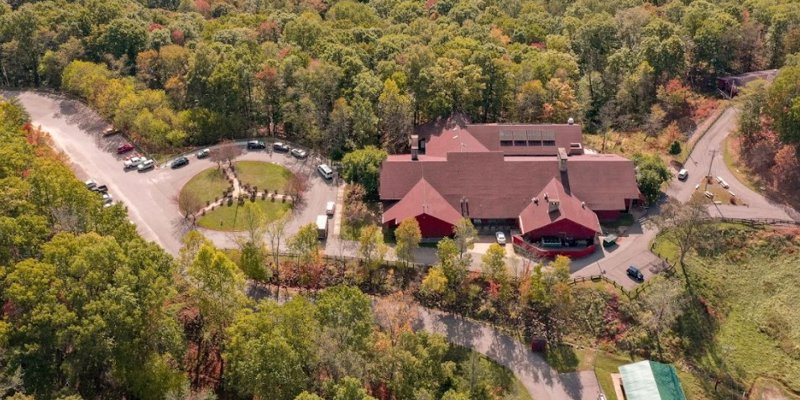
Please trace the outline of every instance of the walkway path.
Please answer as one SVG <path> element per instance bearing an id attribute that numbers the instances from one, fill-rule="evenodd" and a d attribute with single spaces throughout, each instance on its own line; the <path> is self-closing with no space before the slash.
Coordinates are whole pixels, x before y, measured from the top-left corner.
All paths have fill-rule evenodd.
<path id="1" fill-rule="evenodd" d="M 560 374 L 549 366 L 540 355 L 532 352 L 516 339 L 497 331 L 488 325 L 440 311 L 419 307 L 417 320 L 414 325 L 414 329 L 442 335 L 450 342 L 465 347 L 482 354 L 510 369 L 526 388 L 534 400 L 562 399 L 597 400 L 601 391 L 596 377 L 593 371 L 586 371 L 575 373 Z"/>

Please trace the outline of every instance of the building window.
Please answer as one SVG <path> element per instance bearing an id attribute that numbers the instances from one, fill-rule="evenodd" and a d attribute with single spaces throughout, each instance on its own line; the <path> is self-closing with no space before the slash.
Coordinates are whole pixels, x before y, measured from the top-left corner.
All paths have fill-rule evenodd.
<path id="1" fill-rule="evenodd" d="M 514 146 L 525 146 L 527 145 L 527 141 L 525 140 L 515 140 L 514 142 Z"/>
<path id="2" fill-rule="evenodd" d="M 542 146 L 542 141 L 540 140 L 530 140 L 529 142 L 528 140 L 528 145 L 531 146 L 539 147 Z"/>
<path id="3" fill-rule="evenodd" d="M 500 143 L 501 146 L 513 146 L 513 141 L 509 140 L 501 140 Z"/>
<path id="4" fill-rule="evenodd" d="M 557 143 L 553 140 L 544 140 L 543 142 L 543 146 L 555 146 L 556 144 Z"/>

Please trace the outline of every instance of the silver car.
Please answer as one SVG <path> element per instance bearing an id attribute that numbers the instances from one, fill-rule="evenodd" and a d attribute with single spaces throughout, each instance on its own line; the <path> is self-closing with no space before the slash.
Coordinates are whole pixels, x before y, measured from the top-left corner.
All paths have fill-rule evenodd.
<path id="1" fill-rule="evenodd" d="M 497 243 L 501 245 L 506 245 L 507 242 L 506 237 L 504 233 L 499 231 L 495 233 Z"/>

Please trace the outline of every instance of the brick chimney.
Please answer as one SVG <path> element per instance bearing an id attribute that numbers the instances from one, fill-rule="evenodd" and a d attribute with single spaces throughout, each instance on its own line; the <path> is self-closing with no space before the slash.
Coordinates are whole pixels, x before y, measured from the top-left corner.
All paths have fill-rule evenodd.
<path id="1" fill-rule="evenodd" d="M 413 133 L 410 137 L 410 145 L 411 159 L 415 161 L 418 160 L 419 146 L 419 139 L 418 135 L 414 134 Z"/>
<path id="2" fill-rule="evenodd" d="M 558 149 L 558 153 L 557 157 L 558 159 L 559 169 L 562 173 L 567 171 L 567 162 L 568 156 L 567 152 L 564 147 L 559 147 Z"/>

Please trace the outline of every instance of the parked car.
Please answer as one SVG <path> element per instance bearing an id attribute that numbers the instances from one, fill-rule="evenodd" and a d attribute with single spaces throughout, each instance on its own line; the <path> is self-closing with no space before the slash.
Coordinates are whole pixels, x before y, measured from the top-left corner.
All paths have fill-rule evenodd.
<path id="1" fill-rule="evenodd" d="M 139 164 L 146 160 L 146 157 L 135 156 L 128 159 L 123 162 L 124 168 L 125 170 L 133 168 L 138 167 Z"/>
<path id="2" fill-rule="evenodd" d="M 140 173 L 141 172 L 151 169 L 155 167 L 155 161 L 151 159 L 147 159 L 138 164 L 137 169 Z"/>
<path id="3" fill-rule="evenodd" d="M 105 137 L 113 135 L 118 133 L 121 132 L 113 127 L 108 127 L 102 132 L 102 136 Z"/>
<path id="4" fill-rule="evenodd" d="M 107 185 L 98 185 L 90 189 L 91 190 L 95 192 L 102 193 L 106 193 L 108 192 L 108 188 Z"/>
<path id="5" fill-rule="evenodd" d="M 97 186 L 97 184 L 94 180 L 90 179 L 84 182 L 87 189 L 91 189 Z"/>
<path id="6" fill-rule="evenodd" d="M 132 144 L 128 143 L 125 143 L 117 148 L 117 154 L 122 154 L 126 153 L 135 149 L 135 148 Z"/>
<path id="7" fill-rule="evenodd" d="M 252 140 L 254 141 L 248 141 L 247 144 L 247 149 L 265 149 L 266 147 L 265 143 L 261 141 Z"/>
<path id="8" fill-rule="evenodd" d="M 291 148 L 287 143 L 279 142 L 275 142 L 273 145 L 273 150 L 280 152 L 287 152 L 291 150 Z"/>
<path id="9" fill-rule="evenodd" d="M 507 241 L 506 242 L 506 237 L 504 233 L 499 231 L 495 233 L 497 243 L 501 245 L 506 245 Z"/>
<path id="10" fill-rule="evenodd" d="M 111 204 L 113 201 L 113 197 L 109 194 L 105 193 L 107 194 L 103 194 L 102 198 L 104 204 Z"/>
<path id="11" fill-rule="evenodd" d="M 330 216 L 334 215 L 336 203 L 333 201 L 329 201 L 326 205 L 326 214 Z"/>
<path id="12" fill-rule="evenodd" d="M 199 159 L 202 159 L 208 157 L 210 154 L 210 150 L 211 149 L 207 148 L 196 153 L 196 157 Z"/>
<path id="13" fill-rule="evenodd" d="M 332 179 L 333 175 L 333 170 L 326 164 L 320 164 L 317 169 L 317 170 L 324 179 L 328 180 Z"/>
<path id="14" fill-rule="evenodd" d="M 686 181 L 688 177 L 688 171 L 685 169 L 681 169 L 678 174 L 678 179 L 682 181 Z"/>
<path id="15" fill-rule="evenodd" d="M 186 157 L 181 156 L 174 160 L 170 165 L 171 168 L 174 169 L 187 165 L 188 165 L 189 161 L 190 160 Z"/>
<path id="16" fill-rule="evenodd" d="M 626 272 L 628 276 L 635 280 L 640 282 L 644 280 L 644 277 L 641 271 L 636 267 L 632 265 L 627 268 Z"/>
<path id="17" fill-rule="evenodd" d="M 303 158 L 307 157 L 308 153 L 306 150 L 296 148 L 291 150 L 291 154 L 295 157 L 299 159 L 303 159 Z"/>

